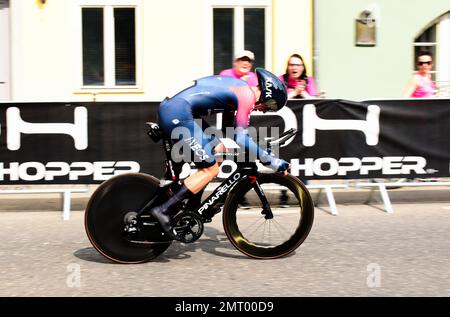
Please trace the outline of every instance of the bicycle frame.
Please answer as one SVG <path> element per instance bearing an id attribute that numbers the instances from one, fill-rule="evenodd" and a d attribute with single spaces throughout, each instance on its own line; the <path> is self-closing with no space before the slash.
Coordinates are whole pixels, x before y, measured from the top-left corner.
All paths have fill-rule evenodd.
<path id="1" fill-rule="evenodd" d="M 201 215 L 204 221 L 209 221 L 216 213 L 213 208 L 220 203 L 224 203 L 224 199 L 235 185 L 239 182 L 245 179 L 249 180 L 258 196 L 261 200 L 263 204 L 263 212 L 266 216 L 266 219 L 271 219 L 273 216 L 270 206 L 264 193 L 257 180 L 257 166 L 255 162 L 247 162 L 243 163 L 238 163 L 238 168 L 226 179 L 202 202 L 194 210 Z M 158 197 L 161 193 L 171 189 L 171 185 L 179 181 L 179 175 L 181 171 L 183 163 L 176 163 L 173 161 L 171 156 L 172 144 L 171 140 L 163 136 L 162 139 L 166 157 L 165 164 L 166 168 L 165 175 L 161 180 L 162 186 L 158 187 L 161 192 L 155 194 L 154 198 L 150 201 L 138 212 L 138 216 L 150 210 Z M 170 182 L 167 186 L 165 183 L 169 177 Z M 204 189 L 197 194 L 201 197 Z M 152 136 L 151 131 L 149 134 L 155 142 L 156 141 Z"/>
<path id="2" fill-rule="evenodd" d="M 205 219 L 211 219 L 216 214 L 213 207 L 219 203 L 223 203 L 228 194 L 236 184 L 247 179 L 252 184 L 255 191 L 263 203 L 263 208 L 265 212 L 266 216 L 272 217 L 270 206 L 261 187 L 260 186 L 257 179 L 257 167 L 256 163 L 244 163 L 242 164 L 238 164 L 238 169 L 234 172 L 217 187 L 200 205 L 196 210 Z"/>

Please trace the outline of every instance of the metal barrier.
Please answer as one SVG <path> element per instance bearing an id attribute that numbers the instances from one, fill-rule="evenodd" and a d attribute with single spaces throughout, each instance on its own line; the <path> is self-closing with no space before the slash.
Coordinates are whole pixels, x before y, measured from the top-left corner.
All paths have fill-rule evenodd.
<path id="1" fill-rule="evenodd" d="M 370 203 L 377 188 L 380 193 L 381 198 L 384 205 L 384 210 L 389 214 L 394 212 L 388 190 L 391 187 L 408 187 L 441 186 L 450 186 L 450 181 L 440 182 L 361 182 L 356 182 L 352 187 L 348 182 L 343 184 L 317 184 L 305 185 L 309 190 L 314 189 L 319 189 L 317 195 L 313 198 L 315 206 L 319 206 L 321 203 L 321 198 L 324 191 L 329 209 L 329 213 L 334 216 L 338 215 L 337 207 L 333 189 L 349 189 L 350 187 L 361 188 L 367 187 L 371 189 L 369 196 L 365 203 Z M 0 194 L 33 194 L 56 193 L 62 193 L 63 207 L 62 214 L 63 220 L 70 220 L 71 203 L 72 193 L 87 193 L 89 189 L 73 188 L 33 189 L 0 189 Z M 209 183 L 205 190 L 211 192 L 221 183 Z M 283 188 L 279 186 L 265 186 L 267 190 L 277 190 L 281 191 Z"/>
<path id="2" fill-rule="evenodd" d="M 316 198 L 315 202 L 315 206 L 319 206 L 320 200 L 321 195 L 323 190 L 325 190 L 329 207 L 330 207 L 330 214 L 336 216 L 338 215 L 338 212 L 333 192 L 333 188 L 337 188 L 348 189 L 348 185 L 342 184 L 324 184 L 322 185 L 307 185 L 308 190 L 309 189 L 319 189 L 319 192 Z"/>
<path id="3" fill-rule="evenodd" d="M 373 194 L 377 187 L 380 193 L 384 206 L 385 211 L 390 214 L 394 212 L 388 192 L 388 187 L 412 187 L 435 186 L 450 186 L 450 182 L 400 182 L 402 183 L 396 182 L 388 182 L 370 183 L 362 182 L 355 185 L 357 187 L 371 187 L 370 197 L 366 203 L 370 203 L 370 199 L 373 195 Z"/>
<path id="4" fill-rule="evenodd" d="M 70 220 L 71 198 L 71 193 L 84 193 L 88 191 L 88 189 L 54 189 L 26 189 L 4 190 L 0 190 L 0 194 L 23 194 L 28 193 L 26 194 L 53 193 L 61 193 L 63 201 L 63 220 Z"/>

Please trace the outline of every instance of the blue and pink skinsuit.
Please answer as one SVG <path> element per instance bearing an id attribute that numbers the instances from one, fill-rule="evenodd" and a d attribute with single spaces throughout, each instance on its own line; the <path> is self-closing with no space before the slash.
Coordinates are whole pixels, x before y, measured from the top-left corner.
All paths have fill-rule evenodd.
<path id="1" fill-rule="evenodd" d="M 189 142 L 194 158 L 194 163 L 199 168 L 210 167 L 216 163 L 213 152 L 214 147 L 219 141 L 213 142 L 211 137 L 205 134 L 200 126 L 196 123 L 194 119 L 213 113 L 223 113 L 223 128 L 230 127 L 236 128 L 234 137 L 237 144 L 241 146 L 247 151 L 255 154 L 264 164 L 269 164 L 276 169 L 283 161 L 270 156 L 267 152 L 259 148 L 257 144 L 250 138 L 247 132 L 250 114 L 256 102 L 255 95 L 246 81 L 226 76 L 210 76 L 196 80 L 194 85 L 180 92 L 171 98 L 167 98 L 161 102 L 159 110 L 159 118 L 160 126 L 166 136 L 171 137 L 172 131 L 178 127 L 183 127 L 189 130 L 190 136 L 178 136 L 177 141 Z"/>

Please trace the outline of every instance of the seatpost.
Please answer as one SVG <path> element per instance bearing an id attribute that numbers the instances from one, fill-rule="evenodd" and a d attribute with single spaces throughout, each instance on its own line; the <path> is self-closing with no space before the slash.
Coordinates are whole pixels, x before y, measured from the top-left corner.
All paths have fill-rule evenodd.
<path id="1" fill-rule="evenodd" d="M 166 167 L 165 180 L 168 181 L 172 182 L 173 181 L 177 181 L 179 177 L 179 173 L 176 170 L 173 162 L 171 158 L 172 143 L 170 139 L 164 137 L 163 140 L 164 149 L 166 157 L 165 163 Z M 161 182 L 161 186 L 165 186 L 166 185 Z"/>

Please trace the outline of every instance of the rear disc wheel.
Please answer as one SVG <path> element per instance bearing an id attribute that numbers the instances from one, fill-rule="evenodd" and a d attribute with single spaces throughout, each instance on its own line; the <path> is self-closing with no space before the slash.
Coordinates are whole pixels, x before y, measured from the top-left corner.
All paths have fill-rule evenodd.
<path id="1" fill-rule="evenodd" d="M 154 197 L 160 181 L 149 175 L 139 173 L 135 174 L 130 173 L 117 176 L 110 179 L 102 184 L 94 193 L 89 200 L 85 214 L 85 227 L 88 238 L 95 249 L 101 254 L 107 258 L 115 262 L 128 264 L 145 262 L 155 258 L 166 250 L 170 245 L 172 240 L 164 238 L 164 233 L 158 223 L 151 219 L 145 221 L 154 225 L 146 226 L 143 231 L 146 235 L 150 236 L 148 241 L 144 240 L 134 243 L 125 237 L 124 230 L 128 220 L 147 203 Z"/>

